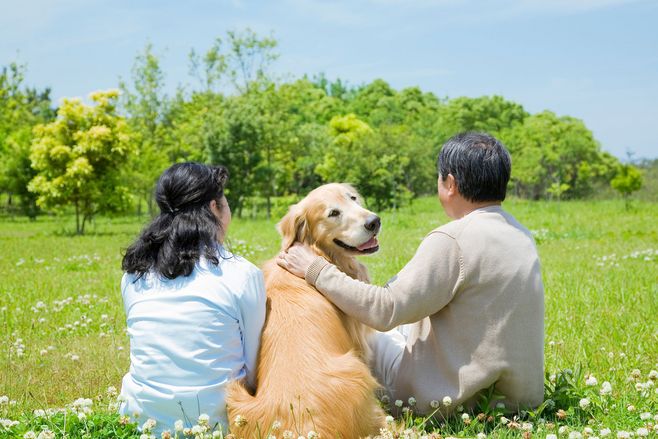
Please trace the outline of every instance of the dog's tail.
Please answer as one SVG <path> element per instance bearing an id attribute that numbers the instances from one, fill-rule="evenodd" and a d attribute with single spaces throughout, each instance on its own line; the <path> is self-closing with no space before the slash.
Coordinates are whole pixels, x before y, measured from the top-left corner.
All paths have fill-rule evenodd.
<path id="1" fill-rule="evenodd" d="M 229 431 L 237 437 L 247 439 L 258 439 L 267 437 L 275 426 L 273 425 L 276 420 L 276 413 L 267 413 L 268 407 L 261 403 L 256 396 L 251 395 L 244 385 L 243 381 L 234 381 L 228 385 L 226 395 L 227 413 L 229 425 Z"/>

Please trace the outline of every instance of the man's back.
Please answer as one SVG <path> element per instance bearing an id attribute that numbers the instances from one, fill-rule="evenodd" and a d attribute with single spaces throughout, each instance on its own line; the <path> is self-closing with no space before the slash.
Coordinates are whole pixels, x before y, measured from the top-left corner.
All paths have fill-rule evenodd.
<path id="1" fill-rule="evenodd" d="M 530 233 L 499 206 L 489 206 L 474 211 L 433 231 L 428 237 L 438 233 L 450 237 L 458 249 L 459 276 L 452 299 L 436 313 L 412 325 L 396 382 L 396 394 L 415 396 L 420 404 L 450 396 L 455 404 L 470 405 L 479 391 L 497 382 L 497 391 L 505 396 L 505 404 L 509 410 L 536 406 L 541 403 L 543 396 L 543 319 L 544 313 L 543 290 L 538 256 Z M 446 255 L 437 247 L 435 252 L 425 257 L 442 258 Z"/>

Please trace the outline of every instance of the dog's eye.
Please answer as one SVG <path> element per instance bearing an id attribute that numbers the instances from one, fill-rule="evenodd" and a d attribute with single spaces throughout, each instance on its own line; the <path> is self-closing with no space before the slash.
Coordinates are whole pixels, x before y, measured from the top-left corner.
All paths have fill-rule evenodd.
<path id="1" fill-rule="evenodd" d="M 339 216 L 341 212 L 337 209 L 332 209 L 329 213 L 328 217 L 335 217 Z"/>
<path id="2" fill-rule="evenodd" d="M 353 195 L 350 195 L 351 200 L 356 201 L 357 199 L 357 197 Z"/>

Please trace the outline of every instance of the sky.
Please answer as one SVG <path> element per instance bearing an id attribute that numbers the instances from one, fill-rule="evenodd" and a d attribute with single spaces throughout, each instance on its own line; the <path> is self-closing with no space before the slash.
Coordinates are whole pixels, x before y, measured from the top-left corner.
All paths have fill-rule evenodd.
<path id="1" fill-rule="evenodd" d="M 0 66 L 16 61 L 27 64 L 26 84 L 40 88 L 50 87 L 56 103 L 63 97 L 86 97 L 91 91 L 117 87 L 120 78 L 129 79 L 135 56 L 150 42 L 161 60 L 169 95 L 179 86 L 194 83 L 189 74 L 188 55 L 191 49 L 203 52 L 228 31 L 250 28 L 260 35 L 272 35 L 277 40 L 279 57 L 272 69 L 283 80 L 322 73 L 331 79 L 340 78 L 355 86 L 381 77 L 397 89 L 415 85 L 442 98 L 496 94 L 523 105 L 531 114 L 545 110 L 582 119 L 605 150 L 624 160 L 631 151 L 633 158 L 658 158 L 658 40 L 658 0 L 273 0 L 269 1 L 223 0 L 182 1 L 178 0 L 0 0 Z"/>

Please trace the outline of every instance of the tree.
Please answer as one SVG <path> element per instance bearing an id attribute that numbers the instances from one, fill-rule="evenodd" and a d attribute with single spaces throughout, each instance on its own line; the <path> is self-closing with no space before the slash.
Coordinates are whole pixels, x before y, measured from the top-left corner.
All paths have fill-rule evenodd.
<path id="1" fill-rule="evenodd" d="M 618 168 L 615 176 L 610 183 L 611 187 L 620 193 L 624 197 L 626 209 L 630 208 L 630 195 L 635 192 L 641 189 L 643 180 L 641 171 L 635 167 L 629 164 L 621 164 Z"/>
<path id="2" fill-rule="evenodd" d="M 396 207 L 407 201 L 412 196 L 404 184 L 404 170 L 409 162 L 409 158 L 399 151 L 394 143 L 387 142 L 374 131 L 369 125 L 352 114 L 334 117 L 329 124 L 332 141 L 325 153 L 322 162 L 317 165 L 316 171 L 322 178 L 324 182 L 335 181 L 353 183 L 368 201 L 373 203 L 375 208 L 379 210 L 389 207 Z"/>
<path id="3" fill-rule="evenodd" d="M 129 156 L 130 181 L 138 200 L 137 215 L 141 214 L 142 200 L 146 205 L 150 216 L 154 210 L 153 189 L 158 177 L 169 164 L 175 161 L 176 157 L 168 156 L 166 141 L 169 134 L 169 123 L 167 119 L 169 106 L 168 100 L 163 91 L 164 83 L 164 75 L 161 69 L 159 60 L 153 52 L 150 42 L 136 58 L 132 70 L 132 89 L 124 81 L 120 81 L 120 88 L 122 92 L 122 106 L 128 116 L 128 122 L 134 135 L 133 140 L 136 146 L 135 153 Z"/>
<path id="4" fill-rule="evenodd" d="M 31 88 L 23 87 L 25 66 L 11 63 L 8 67 L 4 67 L 0 75 L 0 189 L 8 193 L 8 205 L 12 206 L 12 201 L 17 195 L 21 212 L 25 214 L 32 219 L 36 218 L 38 211 L 34 194 L 28 191 L 27 186 L 36 173 L 31 167 L 29 156 L 32 139 L 32 130 L 35 125 L 49 121 L 54 118 L 54 111 L 51 107 L 50 92 L 47 88 L 41 91 Z"/>
<path id="5" fill-rule="evenodd" d="M 91 93 L 90 98 L 96 105 L 89 106 L 76 99 L 65 99 L 58 111 L 56 120 L 48 124 L 36 126 L 30 157 L 37 174 L 29 185 L 29 190 L 38 195 L 37 202 L 40 207 L 60 209 L 73 204 L 76 216 L 76 233 L 83 235 L 86 223 L 94 214 L 121 210 L 129 204 L 129 189 L 126 182 L 125 162 L 133 151 L 129 129 L 125 119 L 117 114 L 116 105 L 119 94 L 118 89 Z"/>
<path id="6" fill-rule="evenodd" d="M 500 137 L 511 153 L 513 163 L 511 181 L 516 195 L 533 199 L 544 198 L 549 194 L 549 188 L 555 196 L 559 192 L 560 197 L 574 198 L 589 195 L 595 182 L 602 179 L 609 180 L 611 155 L 602 153 L 598 143 L 582 121 L 568 116 L 559 117 L 551 112 L 545 111 L 525 118 L 522 124 L 515 125 L 510 129 L 502 130 Z"/>
<path id="7" fill-rule="evenodd" d="M 494 95 L 474 98 L 466 97 L 461 97 L 450 100 L 439 109 L 439 122 L 442 133 L 441 143 L 456 134 L 467 131 L 485 132 L 495 136 L 505 129 L 510 129 L 522 123 L 528 114 L 520 104 L 506 100 L 502 97 Z"/>

